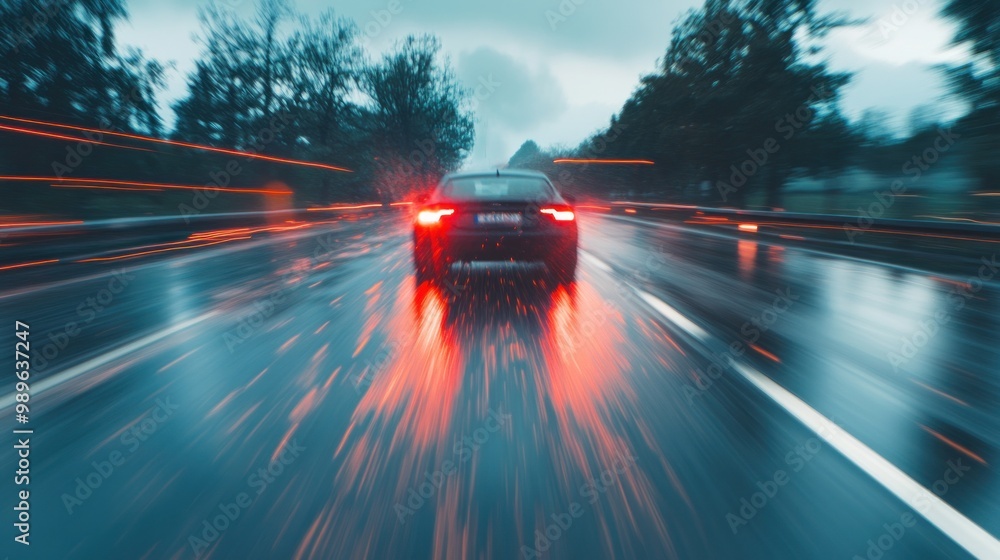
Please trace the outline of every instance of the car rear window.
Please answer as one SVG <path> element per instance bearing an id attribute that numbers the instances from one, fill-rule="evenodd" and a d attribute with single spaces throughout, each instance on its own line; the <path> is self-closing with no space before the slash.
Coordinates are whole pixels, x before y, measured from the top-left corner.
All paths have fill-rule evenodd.
<path id="1" fill-rule="evenodd" d="M 453 179 L 443 186 L 441 194 L 444 198 L 459 201 L 486 200 L 531 200 L 552 198 L 554 194 L 553 189 L 549 183 L 543 179 L 531 177 L 470 177 Z"/>

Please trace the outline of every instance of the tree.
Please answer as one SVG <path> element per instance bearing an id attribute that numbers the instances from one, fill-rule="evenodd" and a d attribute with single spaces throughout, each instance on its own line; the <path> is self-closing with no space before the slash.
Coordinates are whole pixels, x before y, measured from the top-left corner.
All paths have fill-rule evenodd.
<path id="1" fill-rule="evenodd" d="M 1000 180 L 1000 164 L 994 155 L 1000 151 L 1000 41 L 997 36 L 1000 25 L 1000 3 L 977 0 L 948 0 L 943 10 L 943 15 L 957 22 L 958 30 L 953 43 L 968 46 L 971 51 L 971 62 L 945 68 L 953 91 L 970 105 L 970 113 L 958 122 L 969 165 L 979 180 L 982 188 L 993 188 Z"/>
<path id="2" fill-rule="evenodd" d="M 383 195 L 398 196 L 400 191 L 429 188 L 443 173 L 456 169 L 472 147 L 474 136 L 474 127 L 471 115 L 465 110 L 469 94 L 460 85 L 447 61 L 440 61 L 440 42 L 432 36 L 408 36 L 378 62 L 366 69 L 361 82 L 361 89 L 369 98 L 364 117 L 371 144 L 378 159 L 378 176 L 375 181 Z"/>
<path id="3" fill-rule="evenodd" d="M 879 109 L 869 108 L 863 112 L 857 124 L 857 131 L 861 138 L 862 145 L 866 147 L 875 148 L 887 146 L 893 141 L 894 135 L 890 121 L 890 115 L 887 111 Z"/>
<path id="4" fill-rule="evenodd" d="M 949 0 L 942 11 L 944 16 L 957 22 L 959 27 L 953 43 L 966 45 L 970 48 L 973 62 L 951 67 L 949 71 L 956 93 L 965 98 L 971 105 L 972 112 L 993 111 L 1000 109 L 1000 42 L 997 38 L 997 31 L 1000 26 L 1000 4 L 978 0 Z"/>
<path id="5" fill-rule="evenodd" d="M 84 126 L 91 128 L 153 134 L 159 134 L 162 127 L 155 96 L 163 87 L 164 68 L 159 62 L 147 60 L 139 50 L 120 51 L 114 37 L 115 25 L 127 18 L 124 0 L 65 0 L 41 3 L 30 0 L 8 0 L 0 3 L 0 106 L 4 115 Z M 60 176 L 88 168 L 114 169 L 116 173 L 137 173 L 155 166 L 147 156 L 95 144 L 93 135 L 83 141 L 86 157 L 74 152 L 76 143 L 65 144 L 53 139 L 1 132 L 0 137 L 0 157 L 7 174 L 51 174 Z M 92 193 L 62 193 L 59 197 L 39 196 L 39 191 L 47 193 L 48 187 L 37 185 L 29 189 L 13 187 L 0 198 L 29 211 L 68 212 L 91 205 L 98 198 Z"/>
<path id="6" fill-rule="evenodd" d="M 364 53 L 358 42 L 359 30 L 350 20 L 335 17 L 332 11 L 327 11 L 317 20 L 302 18 L 299 28 L 292 36 L 289 47 L 294 63 L 290 65 L 289 82 L 291 86 L 290 110 L 297 127 L 297 144 L 315 160 L 356 168 L 365 165 L 372 156 L 359 141 L 362 137 L 359 109 L 351 97 L 356 90 L 363 69 Z M 329 201 L 332 197 L 333 177 L 328 173 L 323 173 L 319 182 L 322 198 Z"/>
<path id="7" fill-rule="evenodd" d="M 298 203 L 307 205 L 372 195 L 361 190 L 373 188 L 387 197 L 401 194 L 400 185 L 422 185 L 459 166 L 473 144 L 473 127 L 467 93 L 460 87 L 435 37 L 410 37 L 374 64 L 367 64 L 357 25 L 328 11 L 314 19 L 294 15 L 287 0 L 258 0 L 256 11 L 248 17 L 214 6 L 202 11 L 201 54 L 188 78 L 188 94 L 175 104 L 176 124 L 171 136 L 193 143 L 349 167 L 355 174 L 317 168 L 160 145 L 143 152 L 107 147 L 91 148 L 94 157 L 70 156 L 102 170 L 93 176 L 190 184 L 211 184 L 238 189 L 280 183 L 293 186 Z M 39 5 L 28 0 L 0 1 L 0 101 L 6 114 L 98 128 L 108 126 L 160 137 L 162 133 L 155 95 L 163 86 L 164 67 L 134 50 L 119 53 L 114 40 L 115 24 L 126 17 L 123 0 L 67 0 Z M 6 170 L 37 175 L 39 168 L 60 162 L 74 145 L 0 134 L 0 158 Z M 176 192 L 119 194 L 110 203 L 137 196 L 115 210 L 119 216 L 132 204 L 176 208 L 189 195 Z M 215 194 L 226 202 L 214 202 L 213 211 L 248 210 L 259 206 L 259 200 L 251 196 Z M 98 196 L 83 190 L 61 194 L 57 203 L 75 211 Z M 55 205 L 33 195 L 30 209 L 52 211 Z M 20 188 L 4 200 L 20 205 L 30 198 Z"/>
<path id="8" fill-rule="evenodd" d="M 800 142 L 794 146 L 793 161 L 812 175 L 824 178 L 833 178 L 842 173 L 853 163 L 861 142 L 861 137 L 846 118 L 837 111 L 831 111 L 818 118 L 813 126 L 804 132 Z"/>
<path id="9" fill-rule="evenodd" d="M 291 15 L 286 0 L 262 0 L 252 21 L 247 22 L 227 11 L 214 6 L 202 12 L 204 53 L 188 81 L 189 95 L 174 105 L 177 118 L 175 136 L 185 140 L 266 152 L 289 151 L 289 133 L 282 134 L 288 127 L 277 127 L 272 119 L 291 104 L 289 83 L 292 64 L 288 41 L 281 36 L 279 26 Z M 262 131 L 269 131 L 267 142 L 261 142 Z"/>
<path id="10" fill-rule="evenodd" d="M 526 167 L 532 164 L 537 164 L 544 156 L 538 145 L 532 140 L 527 140 L 521 146 L 510 159 L 508 163 L 508 167 Z"/>
<path id="11" fill-rule="evenodd" d="M 817 14 L 816 0 L 707 0 L 702 9 L 690 13 L 674 30 L 672 40 L 658 72 L 644 78 L 634 95 L 625 105 L 617 119 L 626 129 L 622 140 L 613 144 L 608 151 L 620 156 L 643 157 L 665 162 L 660 173 L 682 183 L 711 179 L 724 203 L 743 205 L 747 185 L 757 183 L 765 188 L 767 205 L 778 206 L 781 188 L 795 166 L 788 144 L 817 118 L 833 110 L 841 88 L 850 76 L 830 72 L 824 64 L 815 60 L 820 49 L 814 41 L 834 27 L 848 23 L 842 19 Z"/>
<path id="12" fill-rule="evenodd" d="M 67 0 L 41 7 L 31 0 L 14 0 L 0 4 L 0 30 L 3 36 L 2 50 L 3 62 L 0 66 L 0 98 L 8 112 L 21 116 L 56 116 L 67 121 L 92 125 L 106 124 L 133 131 L 158 132 L 161 123 L 156 107 L 155 95 L 163 86 L 163 65 L 146 60 L 140 51 L 131 50 L 124 54 L 119 53 L 114 38 L 114 25 L 128 16 L 122 0 Z"/>
<path id="13" fill-rule="evenodd" d="M 936 105 L 930 104 L 924 104 L 914 107 L 911 111 L 908 117 L 908 126 L 909 134 L 913 136 L 938 127 L 941 120 L 941 114 Z"/>

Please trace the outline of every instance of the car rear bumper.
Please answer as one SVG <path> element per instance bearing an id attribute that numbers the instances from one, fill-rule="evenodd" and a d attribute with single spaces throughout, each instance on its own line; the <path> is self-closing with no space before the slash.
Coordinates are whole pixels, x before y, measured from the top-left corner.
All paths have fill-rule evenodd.
<path id="1" fill-rule="evenodd" d="M 422 237 L 419 233 L 415 235 L 416 244 L 430 243 L 433 254 L 440 254 L 450 261 L 503 261 L 507 260 L 526 261 L 540 261 L 555 258 L 577 248 L 577 231 L 568 229 L 564 231 L 490 233 L 479 231 L 469 231 L 453 230 L 439 235 Z"/>

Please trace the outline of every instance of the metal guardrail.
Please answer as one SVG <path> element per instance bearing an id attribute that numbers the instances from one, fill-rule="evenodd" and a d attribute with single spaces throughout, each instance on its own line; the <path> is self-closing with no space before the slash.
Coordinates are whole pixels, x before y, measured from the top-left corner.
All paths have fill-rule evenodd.
<path id="1" fill-rule="evenodd" d="M 771 224 L 778 225 L 806 227 L 812 225 L 837 226 L 847 232 L 851 231 L 860 232 L 908 233 L 917 234 L 926 233 L 959 234 L 974 238 L 991 239 L 1000 239 L 1000 224 L 980 223 L 959 221 L 916 220 L 881 218 L 872 219 L 870 224 L 859 223 L 859 218 L 854 216 L 732 209 L 661 203 L 654 203 L 623 201 L 616 201 L 602 204 L 606 207 L 626 213 L 630 209 L 635 211 L 634 215 L 656 216 L 668 213 L 675 218 L 693 219 L 701 216 L 730 218 L 735 224 L 744 222 L 764 226 Z"/>
<path id="2" fill-rule="evenodd" d="M 296 209 L 269 211 L 147 217 L 112 219 L 5 228 L 0 225 L 0 266 L 18 264 L 28 261 L 68 258 L 75 255 L 117 249 L 140 244 L 161 243 L 188 239 L 191 235 L 220 229 L 264 227 L 291 222 L 323 221 L 333 215 L 342 215 L 346 213 L 366 213 L 387 211 L 397 207 L 378 203 L 351 203 L 322 208 Z"/>
<path id="3" fill-rule="evenodd" d="M 380 212 L 409 207 L 386 203 L 345 203 L 322 208 L 230 213 L 128 218 L 21 227 L 0 227 L 0 266 L 34 259 L 63 258 L 68 252 L 95 251 L 115 248 L 116 244 L 152 243 L 185 239 L 192 234 L 224 228 L 267 226 L 288 221 L 307 222 L 338 214 Z M 844 232 L 845 237 L 815 236 L 816 240 L 839 245 L 855 244 L 851 234 L 878 233 L 939 237 L 952 240 L 1000 242 L 1000 224 L 925 220 L 876 219 L 866 226 L 854 216 L 731 209 L 677 204 L 628 201 L 600 202 L 578 202 L 579 209 L 597 209 L 630 216 L 665 219 L 698 225 L 712 226 L 753 227 L 752 231 L 763 234 L 778 233 L 784 228 L 815 229 Z M 866 245 L 877 246 L 883 244 L 872 239 Z"/>
<path id="4" fill-rule="evenodd" d="M 305 220 L 311 217 L 331 213 L 366 210 L 371 211 L 390 208 L 389 204 L 359 202 L 320 208 L 294 209 L 267 211 L 141 217 L 120 218 L 15 227 L 4 227 L 0 222 L 0 231 L 8 236 L 29 235 L 35 233 L 53 234 L 67 231 L 90 230 L 94 231 L 153 228 L 168 226 L 177 226 L 181 229 L 189 229 L 193 226 L 202 226 L 226 223 L 266 222 L 275 219 L 292 219 Z"/>

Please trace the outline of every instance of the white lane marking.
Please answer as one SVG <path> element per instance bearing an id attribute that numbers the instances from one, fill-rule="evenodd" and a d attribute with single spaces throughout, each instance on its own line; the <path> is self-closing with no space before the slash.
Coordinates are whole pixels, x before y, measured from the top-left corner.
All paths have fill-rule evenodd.
<path id="1" fill-rule="evenodd" d="M 758 371 L 746 365 L 734 363 L 734 368 L 759 389 L 882 485 L 970 553 L 979 558 L 1000 558 L 1000 542 L 995 537 L 907 475 L 900 469 L 831 421 L 786 389 Z"/>
<path id="2" fill-rule="evenodd" d="M 641 297 L 644 301 L 681 328 L 689 334 L 703 341 L 707 340 L 709 336 L 703 329 L 693 322 L 689 320 L 681 313 L 658 298 L 640 289 L 630 286 L 635 293 Z M 581 249 L 580 254 L 586 260 L 601 270 L 608 273 L 614 273 L 613 268 L 605 262 L 588 252 Z"/>
<path id="3" fill-rule="evenodd" d="M 689 334 L 702 341 L 707 341 L 709 337 L 708 333 L 696 324 L 685 317 L 684 315 L 655 296 L 637 288 L 633 288 L 636 293 L 649 305 L 666 318 Z"/>
<path id="4" fill-rule="evenodd" d="M 595 256 L 588 252 L 581 249 L 580 248 L 579 252 L 582 257 L 596 267 L 601 270 L 609 273 L 613 272 L 613 268 Z"/>
<path id="5" fill-rule="evenodd" d="M 174 325 L 170 327 L 98 356 L 68 369 L 38 381 L 31 386 L 31 395 L 34 400 L 38 395 L 52 388 L 105 365 L 138 350 L 155 343 L 172 335 L 201 323 L 221 314 L 217 311 L 212 311 Z M 0 398 L 0 411 L 14 405 L 16 392 Z"/>
<path id="6" fill-rule="evenodd" d="M 733 362 L 734 369 L 771 399 L 893 494 L 908 506 L 977 558 L 1000 558 L 1000 541 L 988 532 L 921 485 L 893 464 L 817 411 L 802 400 L 760 372 L 744 364 Z M 636 290 L 643 299 L 662 315 L 687 331 L 693 323 L 671 307 L 652 295 Z"/>

